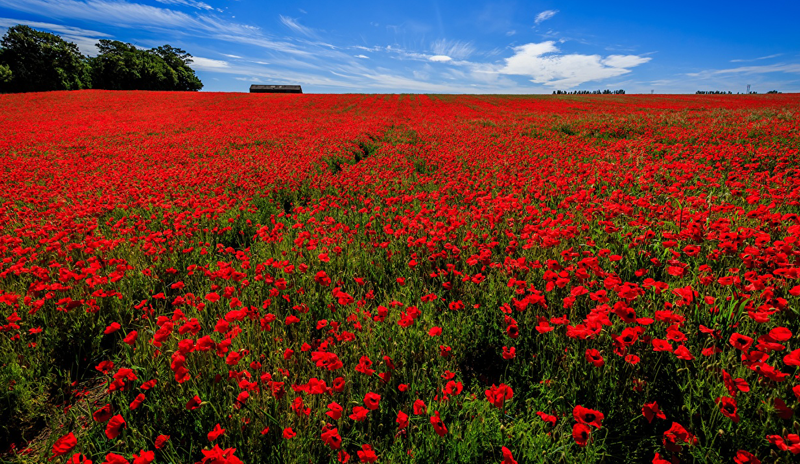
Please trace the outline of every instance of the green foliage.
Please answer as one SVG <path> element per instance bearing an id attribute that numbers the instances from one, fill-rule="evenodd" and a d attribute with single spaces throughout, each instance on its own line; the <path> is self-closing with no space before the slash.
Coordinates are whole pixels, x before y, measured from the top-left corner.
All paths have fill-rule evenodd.
<path id="1" fill-rule="evenodd" d="M 7 83 L 11 81 L 13 75 L 10 69 L 7 65 L 1 65 L 0 63 L 0 84 Z"/>
<path id="2" fill-rule="evenodd" d="M 0 91 L 5 92 L 51 91 L 58 90 L 77 90 L 91 87 L 90 69 L 86 59 L 80 52 L 76 44 L 65 41 L 58 36 L 50 33 L 35 30 L 27 26 L 18 25 L 10 28 L 0 41 Z"/>

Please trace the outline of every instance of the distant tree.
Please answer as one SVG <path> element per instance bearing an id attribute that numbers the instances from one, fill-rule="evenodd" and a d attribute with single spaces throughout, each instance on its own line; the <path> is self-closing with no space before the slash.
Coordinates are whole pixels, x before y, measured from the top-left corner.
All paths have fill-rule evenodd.
<path id="1" fill-rule="evenodd" d="M 169 45 L 164 45 L 151 50 L 151 52 L 159 56 L 177 73 L 178 79 L 178 84 L 176 90 L 196 91 L 202 89 L 203 84 L 189 65 L 193 62 L 192 55 L 181 49 L 172 47 Z"/>
<path id="2" fill-rule="evenodd" d="M 188 64 L 191 63 L 191 55 L 180 49 L 167 45 L 150 50 L 142 50 L 128 43 L 103 39 L 97 45 L 98 55 L 90 59 L 94 88 L 114 90 L 199 90 L 203 85 Z"/>
<path id="3" fill-rule="evenodd" d="M 0 41 L 0 92 L 20 92 L 82 89 L 91 87 L 90 69 L 86 59 L 80 52 L 76 44 L 65 41 L 57 35 L 33 29 L 23 25 L 17 25 L 8 29 L 6 33 Z"/>

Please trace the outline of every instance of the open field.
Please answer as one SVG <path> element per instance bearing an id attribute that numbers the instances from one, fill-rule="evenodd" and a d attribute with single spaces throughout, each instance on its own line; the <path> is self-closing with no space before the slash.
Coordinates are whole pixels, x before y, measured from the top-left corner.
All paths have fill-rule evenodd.
<path id="1" fill-rule="evenodd" d="M 637 462 L 790 463 L 800 454 L 800 321 L 800 95 L 682 96 L 572 96 L 268 95 L 84 91 L 0 96 L 0 460 L 15 462 L 85 462 L 322 463 L 332 462 L 436 463 Z"/>

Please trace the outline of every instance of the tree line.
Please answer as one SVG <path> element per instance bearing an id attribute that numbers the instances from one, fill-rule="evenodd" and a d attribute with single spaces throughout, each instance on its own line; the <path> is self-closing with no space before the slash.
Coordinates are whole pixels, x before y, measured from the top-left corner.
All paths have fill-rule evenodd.
<path id="1" fill-rule="evenodd" d="M 93 89 L 132 90 L 196 91 L 204 86 L 190 66 L 193 56 L 181 49 L 166 45 L 148 50 L 144 50 L 120 41 L 103 39 L 97 43 L 98 55 L 91 57 L 82 55 L 75 43 L 66 41 L 56 34 L 36 30 L 24 25 L 17 25 L 10 28 L 0 41 L 0 92 L 9 93 L 43 91 Z"/>
<path id="2" fill-rule="evenodd" d="M 699 90 L 694 93 L 701 95 L 730 95 L 733 93 L 730 91 L 703 91 Z M 765 93 L 769 94 L 777 94 L 782 92 L 775 90 L 771 90 Z M 746 92 L 746 93 L 753 94 L 759 93 L 755 91 Z M 740 94 L 738 91 L 736 95 Z"/>
<path id="3" fill-rule="evenodd" d="M 586 90 L 564 91 L 560 90 L 553 91 L 553 95 L 593 95 L 604 94 L 602 95 L 612 94 L 616 95 L 625 94 L 625 91 L 621 89 L 617 90 L 612 90 L 607 89 L 603 90 L 596 90 L 592 91 Z"/>

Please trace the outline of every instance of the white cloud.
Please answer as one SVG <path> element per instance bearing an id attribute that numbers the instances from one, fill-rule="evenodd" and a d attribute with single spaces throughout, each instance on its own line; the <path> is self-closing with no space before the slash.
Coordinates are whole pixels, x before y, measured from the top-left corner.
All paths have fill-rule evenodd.
<path id="1" fill-rule="evenodd" d="M 216 71 L 222 68 L 229 68 L 229 63 L 225 61 L 206 58 L 194 56 L 192 59 L 193 62 L 191 66 L 193 68 L 209 71 Z"/>
<path id="2" fill-rule="evenodd" d="M 365 59 L 369 59 L 369 57 L 365 55 L 361 54 L 357 55 L 355 55 L 356 58 Z"/>
<path id="3" fill-rule="evenodd" d="M 313 30 L 298 23 L 298 21 L 292 18 L 281 15 L 279 15 L 280 20 L 285 26 L 294 31 L 301 34 L 305 35 L 309 37 L 314 37 Z"/>
<path id="4" fill-rule="evenodd" d="M 458 41 L 452 41 L 445 39 L 440 39 L 433 42 L 431 49 L 434 55 L 443 55 L 457 59 L 466 59 L 476 50 L 472 44 L 473 43 Z"/>
<path id="5" fill-rule="evenodd" d="M 569 89 L 586 82 L 600 80 L 614 77 L 629 73 L 631 68 L 650 61 L 650 58 L 633 55 L 613 55 L 603 58 L 599 55 L 557 54 L 559 50 L 553 41 L 539 43 L 531 43 L 515 47 L 513 56 L 505 59 L 506 65 L 497 71 L 503 74 L 529 76 L 532 83 L 541 84 L 555 88 Z"/>
<path id="6" fill-rule="evenodd" d="M 227 54 L 221 54 L 224 56 L 234 59 L 242 59 L 242 57 L 237 55 Z"/>
<path id="7" fill-rule="evenodd" d="M 429 60 L 435 62 L 448 62 L 452 60 L 452 58 L 448 56 L 444 55 L 435 55 L 429 57 Z"/>
<path id="8" fill-rule="evenodd" d="M 546 10 L 541 12 L 536 16 L 535 21 L 534 20 L 536 26 L 537 25 L 555 16 L 559 11 L 560 10 Z"/>
<path id="9" fill-rule="evenodd" d="M 509 37 L 514 35 L 518 32 L 515 30 L 510 30 L 506 32 L 506 36 L 510 36 Z"/>
<path id="10" fill-rule="evenodd" d="M 606 66 L 616 68 L 631 68 L 645 63 L 651 60 L 649 57 L 644 57 L 636 55 L 610 55 L 600 62 Z"/>

